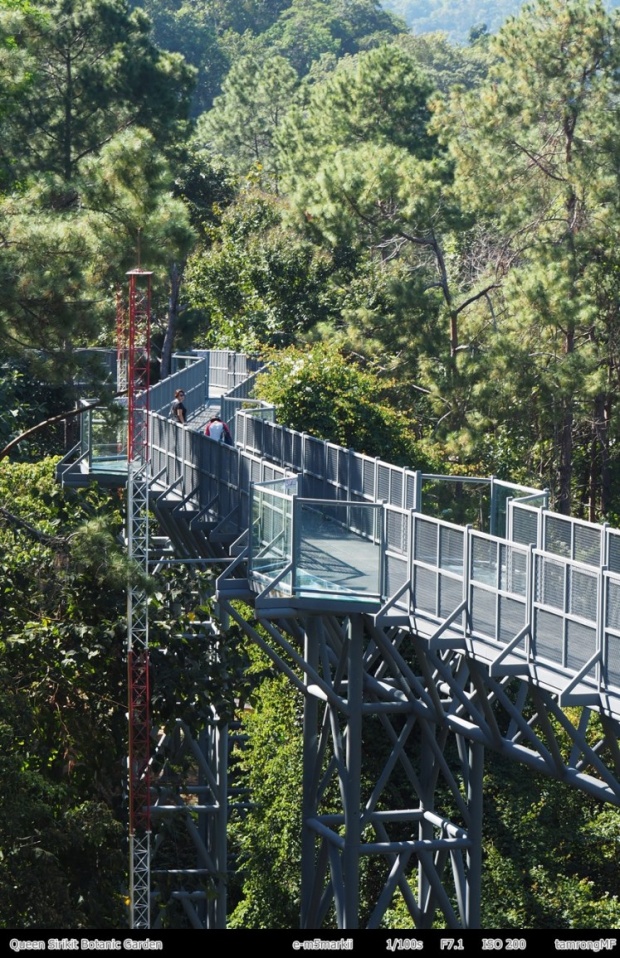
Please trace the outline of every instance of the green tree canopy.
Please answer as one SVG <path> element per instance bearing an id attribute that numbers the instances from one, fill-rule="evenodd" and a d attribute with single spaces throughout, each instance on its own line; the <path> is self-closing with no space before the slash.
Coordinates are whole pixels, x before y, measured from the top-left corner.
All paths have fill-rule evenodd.
<path id="1" fill-rule="evenodd" d="M 137 261 L 138 237 L 153 267 L 166 266 L 183 257 L 192 238 L 183 204 L 171 197 L 173 177 L 162 156 L 171 153 L 177 137 L 184 132 L 192 72 L 179 55 L 164 54 L 151 42 L 149 21 L 142 11 L 130 12 L 125 0 L 98 1 L 44 0 L 38 3 L 5 2 L 0 3 L 0 48 L 6 54 L 0 65 L 0 81 L 11 90 L 7 109 L 0 114 L 4 190 L 0 195 L 0 270 L 4 291 L 0 312 L 0 337 L 5 353 L 20 358 L 33 347 L 54 361 L 56 378 L 70 378 L 73 346 L 105 343 L 114 317 L 114 287 L 123 280 L 123 272 Z M 12 86 L 7 77 L 9 69 L 17 65 Z"/>
<path id="2" fill-rule="evenodd" d="M 307 106 L 291 111 L 278 137 L 284 165 L 284 187 L 290 191 L 291 202 L 310 235 L 327 244 L 345 243 L 369 251 L 389 275 L 398 263 L 397 285 L 403 282 L 405 270 L 409 270 L 408 306 L 410 319 L 426 313 L 444 326 L 444 350 L 452 355 L 441 360 L 450 375 L 442 374 L 442 378 L 454 378 L 453 361 L 460 345 L 459 326 L 461 313 L 485 292 L 476 275 L 460 273 L 456 259 L 448 259 L 446 241 L 452 231 L 463 226 L 460 208 L 451 187 L 451 165 L 429 129 L 431 84 L 411 56 L 397 46 L 384 46 L 341 63 L 333 75 L 312 89 Z M 416 378 L 420 370 L 412 369 L 409 374 Z"/>
<path id="3" fill-rule="evenodd" d="M 292 428 L 315 435 L 348 448 L 413 468 L 425 468 L 427 463 L 415 442 L 415 425 L 406 414 L 393 408 L 389 398 L 398 392 L 397 384 L 366 369 L 344 355 L 332 344 L 318 344 L 304 351 L 293 348 L 278 353 L 277 361 L 270 370 L 259 378 L 256 394 L 277 406 L 278 418 Z"/>
<path id="4" fill-rule="evenodd" d="M 526 6 L 519 18 L 509 22 L 490 46 L 496 59 L 487 80 L 475 94 L 456 94 L 447 113 L 439 115 L 456 162 L 458 188 L 464 201 L 494 227 L 487 246 L 487 269 L 505 277 L 495 311 L 502 311 L 502 321 L 486 346 L 507 378 L 499 380 L 511 390 L 500 403 L 509 417 L 508 405 L 521 407 L 528 423 L 538 422 L 558 472 L 552 480 L 560 509 L 569 511 L 574 488 L 577 449 L 590 448 L 591 469 L 585 460 L 579 466 L 578 493 L 594 518 L 597 500 L 607 510 L 611 495 L 610 448 L 618 383 L 617 329 L 619 316 L 612 277 L 617 275 L 616 244 L 612 239 L 618 228 L 618 161 L 620 142 L 612 119 L 618 96 L 619 23 L 600 2 L 542 0 Z M 489 384 L 487 366 L 482 378 Z"/>
<path id="5" fill-rule="evenodd" d="M 265 346 L 288 346 L 319 322 L 329 320 L 336 311 L 338 295 L 329 279 L 337 273 L 337 264 L 333 258 L 283 223 L 285 206 L 282 201 L 255 190 L 242 193 L 224 212 L 219 224 L 214 224 L 208 232 L 207 241 L 191 255 L 186 276 L 186 294 L 188 303 L 197 315 L 193 325 L 195 337 L 203 338 L 212 347 L 243 349 L 253 351 Z"/>
<path id="6" fill-rule="evenodd" d="M 243 174 L 253 169 L 261 183 L 278 191 L 279 165 L 274 144 L 275 136 L 291 103 L 298 81 L 297 75 L 286 59 L 278 55 L 270 57 L 263 65 L 250 56 L 235 63 L 223 84 L 221 97 L 216 98 L 213 109 L 199 120 L 195 141 L 200 147 L 208 147 L 212 153 L 223 155 L 232 168 Z"/>
<path id="7" fill-rule="evenodd" d="M 162 53 L 152 44 L 148 19 L 139 11 L 129 12 L 126 0 L 45 0 L 17 7 L 7 0 L 0 7 L 0 40 L 6 46 L 15 46 L 20 52 L 31 80 L 19 102 L 19 110 L 10 111 L 2 124 L 3 151 L 6 157 L 4 176 L 9 183 L 31 171 L 55 173 L 67 182 L 72 180 L 83 157 L 96 154 L 112 135 L 132 124 L 150 128 L 162 145 L 181 132 L 179 125 L 185 118 L 193 74 L 179 55 Z"/>
<path id="8" fill-rule="evenodd" d="M 195 117 L 210 108 L 214 98 L 220 91 L 222 81 L 230 67 L 229 57 L 221 38 L 213 5 L 197 0 L 183 0 L 177 3 L 171 3 L 164 0 L 142 0 L 138 5 L 148 13 L 153 25 L 153 40 L 160 49 L 179 54 L 196 70 L 196 80 L 191 102 L 191 112 Z"/>

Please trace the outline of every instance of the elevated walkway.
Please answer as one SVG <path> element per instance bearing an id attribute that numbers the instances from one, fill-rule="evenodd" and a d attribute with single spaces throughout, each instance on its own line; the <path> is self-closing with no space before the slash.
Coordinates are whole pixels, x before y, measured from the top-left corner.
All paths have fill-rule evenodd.
<path id="1" fill-rule="evenodd" d="M 187 429 L 202 434 L 209 419 L 217 414 L 230 421 L 233 431 L 235 412 L 244 405 L 260 406 L 262 415 L 273 419 L 273 408 L 267 404 L 253 402 L 251 397 L 255 376 L 262 367 L 259 361 L 227 350 L 198 350 L 193 353 L 174 357 L 175 366 L 180 367 L 173 375 L 151 387 L 148 394 L 148 414 L 146 393 L 138 403 L 138 415 L 156 415 L 168 419 L 176 390 L 183 389 L 188 416 Z M 76 487 L 85 486 L 94 481 L 105 487 L 120 488 L 127 482 L 127 403 L 121 399 L 112 409 L 88 408 L 94 401 L 85 399 L 80 402 L 86 411 L 80 416 L 80 440 L 63 458 L 56 468 L 56 478 L 63 485 Z"/>
<path id="2" fill-rule="evenodd" d="M 171 555 L 188 562 L 222 562 L 225 566 L 215 585 L 221 611 L 250 637 L 304 696 L 301 923 L 304 928 L 318 928 L 334 917 L 339 928 L 358 927 L 361 861 L 373 856 L 382 863 L 373 873 L 378 895 L 366 927 L 379 927 L 398 889 L 416 928 L 430 928 L 440 910 L 447 928 L 478 927 L 482 880 L 482 830 L 485 749 L 620 806 L 620 530 L 556 515 L 548 509 L 547 493 L 495 479 L 430 475 L 377 460 L 274 423 L 271 409 L 250 409 L 253 372 L 221 397 L 222 415 L 234 429 L 234 448 L 202 435 L 211 405 L 210 364 L 241 368 L 243 361 L 206 353 L 153 390 L 148 419 L 149 464 L 140 469 L 144 496 L 164 535 L 150 557 Z M 97 442 L 93 422 L 86 420 L 83 446 L 58 467 L 59 478 L 68 483 L 85 483 L 102 475 L 113 485 L 125 481 L 115 459 Z M 167 415 L 176 388 L 185 389 L 192 418 L 185 427 Z M 362 771 L 369 740 L 386 761 L 382 768 Z M 225 822 L 222 815 L 216 839 L 225 844 Z M 450 735 L 457 741 L 449 756 L 443 753 Z M 237 604 L 237 598 L 253 607 L 253 617 Z M 342 809 L 334 812 L 334 796 L 340 796 Z"/>
<path id="3" fill-rule="evenodd" d="M 407 627 L 437 649 L 455 649 L 485 664 L 493 675 L 513 675 L 541 685 L 558 695 L 561 705 L 584 704 L 620 720 L 620 531 L 558 515 L 548 510 L 546 493 L 490 478 L 431 476 L 391 465 L 286 428 L 242 407 L 231 421 L 235 434 L 234 448 L 214 442 L 203 436 L 203 419 L 214 405 L 212 364 L 221 354 L 205 354 L 151 390 L 149 441 L 151 464 L 151 497 L 159 521 L 178 553 L 190 557 L 232 553 L 234 560 L 217 582 L 220 597 L 250 599 L 261 616 L 275 618 L 304 612 L 367 613 L 378 627 Z M 106 484 L 123 484 L 122 463 L 97 443 L 92 420 L 85 430 L 79 454 L 58 464 L 58 478 L 70 485 L 96 480 Z M 187 428 L 169 420 L 169 408 L 176 388 L 184 388 L 192 418 Z M 234 386 L 233 406 L 247 404 L 251 375 Z"/>

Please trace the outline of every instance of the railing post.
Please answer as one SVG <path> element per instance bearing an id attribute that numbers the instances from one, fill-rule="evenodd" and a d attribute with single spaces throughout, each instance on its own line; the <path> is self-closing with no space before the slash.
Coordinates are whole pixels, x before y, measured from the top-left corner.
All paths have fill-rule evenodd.
<path id="1" fill-rule="evenodd" d="M 381 520 L 380 549 L 379 576 L 378 587 L 379 585 L 379 595 L 381 602 L 387 597 L 387 585 L 385 581 L 387 563 L 386 559 L 387 541 L 386 529 L 387 523 L 387 513 L 385 500 L 378 509 L 373 509 L 376 515 L 380 516 Z"/>
<path id="2" fill-rule="evenodd" d="M 473 550 L 472 545 L 472 526 L 467 524 L 464 528 L 463 557 L 463 593 L 462 598 L 465 603 L 465 607 L 462 618 L 464 635 L 471 634 L 472 630 L 471 614 L 470 611 L 471 605 L 470 601 L 471 589 L 471 570 Z"/>
<path id="3" fill-rule="evenodd" d="M 605 574 L 608 568 L 603 562 L 598 574 L 599 590 L 597 608 L 596 639 L 596 647 L 599 654 L 599 659 L 596 665 L 596 677 L 600 691 L 603 684 L 604 672 L 605 631 L 607 604 L 607 579 Z"/>
<path id="4" fill-rule="evenodd" d="M 527 557 L 526 592 L 526 609 L 525 618 L 530 627 L 529 636 L 529 659 L 533 658 L 535 649 L 534 623 L 533 606 L 535 590 L 535 563 L 534 546 L 529 543 Z"/>
<path id="5" fill-rule="evenodd" d="M 80 453 L 83 454 L 86 450 L 88 453 L 88 466 L 89 474 L 92 470 L 92 451 L 93 439 L 92 420 L 93 410 L 89 410 L 86 415 L 80 417 L 84 425 L 85 429 L 81 429 L 81 437 L 82 439 Z M 84 431 L 87 434 L 84 441 Z"/>
<path id="6" fill-rule="evenodd" d="M 248 580 L 252 579 L 253 569 L 253 556 L 254 534 L 254 511 L 253 507 L 254 503 L 255 489 L 254 483 L 251 482 L 249 489 L 249 505 L 248 528 L 248 556 L 247 560 Z"/>
<path id="7" fill-rule="evenodd" d="M 291 497 L 291 591 L 291 595 L 295 595 L 297 586 L 297 577 L 298 559 L 300 543 L 300 524 L 298 511 L 300 506 L 297 494 L 293 493 Z"/>
<path id="8" fill-rule="evenodd" d="M 605 566 L 607 562 L 607 543 L 609 524 L 610 523 L 604 522 L 601 527 L 600 552 L 599 565 L 601 568 Z"/>
<path id="9" fill-rule="evenodd" d="M 510 496 L 506 498 L 506 526 L 504 538 L 510 542 L 514 541 L 513 536 L 513 509 L 512 505 L 514 497 Z"/>
<path id="10" fill-rule="evenodd" d="M 352 463 L 355 454 L 355 450 L 351 448 L 347 448 L 347 498 L 349 501 L 353 501 L 352 486 L 351 478 L 352 468 Z"/>
<path id="11" fill-rule="evenodd" d="M 412 509 L 409 514 L 410 518 L 409 549 L 408 564 L 410 601 L 410 612 L 415 611 L 414 590 L 415 547 L 415 532 L 416 512 Z"/>
<path id="12" fill-rule="evenodd" d="M 418 512 L 422 512 L 422 483 L 423 475 L 420 470 L 416 470 L 415 475 L 416 476 L 415 483 L 415 510 Z"/>

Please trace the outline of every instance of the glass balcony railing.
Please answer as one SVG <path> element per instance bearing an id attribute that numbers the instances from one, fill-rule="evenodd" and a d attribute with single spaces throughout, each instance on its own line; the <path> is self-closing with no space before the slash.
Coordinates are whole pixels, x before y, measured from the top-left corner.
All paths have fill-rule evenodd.
<path id="1" fill-rule="evenodd" d="M 249 568 L 250 579 L 265 595 L 288 595 L 299 598 L 324 600 L 329 597 L 336 600 L 354 599 L 358 602 L 377 604 L 381 598 L 383 551 L 383 505 L 375 503 L 336 502 L 302 498 L 297 495 L 297 478 L 253 485 L 252 493 L 252 517 Z"/>
<path id="2" fill-rule="evenodd" d="M 88 456 L 89 473 L 116 473 L 123 474 L 127 472 L 127 406 L 121 402 L 104 409 L 95 408 L 81 416 L 81 445 L 82 453 Z"/>

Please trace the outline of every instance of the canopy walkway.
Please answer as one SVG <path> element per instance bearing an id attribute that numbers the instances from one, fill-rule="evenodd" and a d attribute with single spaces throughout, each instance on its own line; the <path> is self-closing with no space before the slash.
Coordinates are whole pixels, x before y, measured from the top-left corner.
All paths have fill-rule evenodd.
<path id="1" fill-rule="evenodd" d="M 430 927 L 439 911 L 449 927 L 477 927 L 480 913 L 483 754 L 486 747 L 615 805 L 620 805 L 620 531 L 550 512 L 546 492 L 491 478 L 428 475 L 368 457 L 274 423 L 272 410 L 250 399 L 255 371 L 243 357 L 216 351 L 207 353 L 150 390 L 147 495 L 175 555 L 190 560 L 227 559 L 216 586 L 221 610 L 241 625 L 304 694 L 304 794 L 302 814 L 302 927 L 315 928 L 334 918 L 340 928 L 357 927 L 360 920 L 360 860 L 374 855 L 381 885 L 365 926 L 378 927 L 396 892 L 402 896 L 417 928 Z M 91 412 L 80 443 L 58 466 L 58 479 L 68 484 L 123 482 L 118 437 Z M 234 447 L 215 442 L 201 434 L 206 410 L 217 405 L 234 432 Z M 370 736 L 384 756 L 369 789 L 361 787 Z M 176 388 L 184 388 L 191 421 L 184 427 L 169 418 L 169 409 Z M 339 812 L 326 804 L 332 780 L 342 798 Z M 244 616 L 236 599 L 252 606 L 259 625 Z M 457 767 L 446 759 L 447 742 L 456 741 Z"/>

